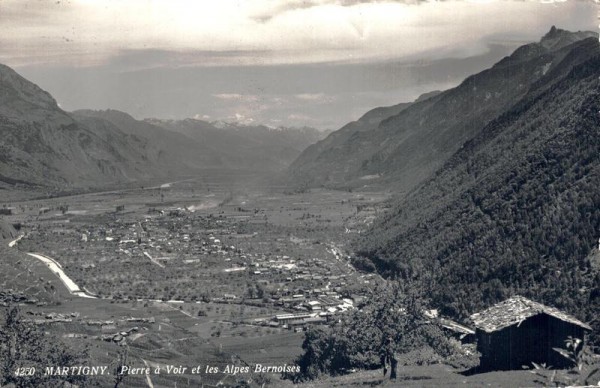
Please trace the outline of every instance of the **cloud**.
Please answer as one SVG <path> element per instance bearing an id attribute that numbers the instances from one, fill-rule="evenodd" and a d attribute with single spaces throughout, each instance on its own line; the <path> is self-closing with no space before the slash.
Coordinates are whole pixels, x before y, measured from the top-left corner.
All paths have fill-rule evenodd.
<path id="1" fill-rule="evenodd" d="M 367 4 L 378 3 L 392 3 L 414 5 L 424 2 L 428 0 L 389 0 L 385 1 L 379 0 L 289 0 L 282 2 L 274 2 L 274 1 L 267 3 L 265 7 L 256 11 L 256 13 L 250 15 L 251 18 L 261 23 L 265 23 L 282 14 L 299 10 L 303 10 L 318 7 L 328 6 L 348 7 Z M 567 0 L 558 0 L 562 2 Z"/>
<path id="2" fill-rule="evenodd" d="M 285 2 L 272 2 L 262 9 L 258 9 L 249 15 L 250 18 L 260 23 L 265 23 L 271 20 L 275 17 L 284 13 L 300 9 L 305 9 L 317 6 L 324 2 L 305 0 L 292 0 Z"/>
<path id="3" fill-rule="evenodd" d="M 310 0 L 273 1 L 269 0 L 223 0 L 207 2 L 194 0 L 151 1 L 143 0 L 106 1 L 96 0 L 61 2 L 41 2 L 37 0 L 0 0 L 0 48 L 0 61 L 19 66 L 38 64 L 68 65 L 81 67 L 105 65 L 122 61 L 123 66 L 145 66 L 139 53 L 146 53 L 155 66 L 206 66 L 267 65 L 309 63 L 350 63 L 420 57 L 424 55 L 438 57 L 449 54 L 463 56 L 485 51 L 489 37 L 508 36 L 525 41 L 538 38 L 553 24 L 563 28 L 595 28 L 595 4 L 574 1 L 546 4 L 536 1 L 499 1 L 474 2 L 451 0 L 442 2 L 416 1 Z"/>
<path id="4" fill-rule="evenodd" d="M 330 96 L 323 93 L 301 93 L 299 94 L 295 94 L 294 97 L 299 100 L 308 102 L 317 103 L 329 103 L 335 101 L 335 96 Z"/>
<path id="5" fill-rule="evenodd" d="M 230 121 L 239 123 L 245 125 L 250 125 L 254 123 L 256 121 L 252 118 L 240 113 L 235 113 L 234 115 L 227 118 L 227 121 Z"/>
<path id="6" fill-rule="evenodd" d="M 158 67 L 169 67 L 216 66 L 224 64 L 235 65 L 245 65 L 253 62 L 255 58 L 267 57 L 271 54 L 270 50 L 178 50 L 167 49 L 146 48 L 142 49 L 122 49 L 110 56 L 104 65 L 125 71 L 131 71 L 155 68 Z"/>
<path id="7" fill-rule="evenodd" d="M 322 93 L 312 93 L 314 94 L 308 93 L 303 93 L 301 94 L 297 94 L 294 96 L 298 99 L 303 100 L 313 101 L 317 100 L 321 100 L 326 96 Z"/>
<path id="8" fill-rule="evenodd" d="M 222 93 L 220 94 L 214 94 L 213 96 L 219 99 L 224 100 L 235 100 L 245 102 L 258 102 L 260 99 L 260 97 L 256 95 L 246 95 L 235 93 Z"/>
<path id="9" fill-rule="evenodd" d="M 293 114 L 289 114 L 287 118 L 292 121 L 314 121 L 314 118 L 311 117 L 307 115 L 298 113 L 291 113 Z"/>

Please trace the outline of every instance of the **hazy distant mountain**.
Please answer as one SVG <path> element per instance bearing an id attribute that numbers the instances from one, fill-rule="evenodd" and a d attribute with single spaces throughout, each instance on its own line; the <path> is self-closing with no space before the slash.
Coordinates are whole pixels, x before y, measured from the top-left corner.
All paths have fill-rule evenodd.
<path id="1" fill-rule="evenodd" d="M 409 105 L 400 105 L 375 117 L 372 121 L 365 118 L 347 125 L 324 140 L 309 148 L 290 166 L 289 175 L 297 182 L 311 186 L 323 185 L 334 186 L 360 186 L 370 183 L 381 183 L 391 186 L 399 192 L 407 192 L 428 177 L 467 141 L 477 135 L 485 125 L 511 107 L 540 82 L 550 83 L 558 74 L 564 73 L 581 60 L 577 55 L 568 55 L 579 46 L 589 46 L 590 42 L 584 38 L 598 36 L 590 32 L 573 33 L 554 28 L 538 43 L 534 43 L 521 47 L 489 69 L 469 77 L 458 86 Z M 391 115 L 378 122 L 386 113 Z"/>
<path id="2" fill-rule="evenodd" d="M 226 163 L 225 159 L 220 151 L 204 143 L 198 142 L 184 135 L 175 133 L 145 121 L 136 120 L 128 114 L 117 110 L 103 110 L 99 111 L 89 110 L 79 110 L 72 113 L 76 119 L 92 128 L 100 129 L 109 123 L 125 134 L 142 142 L 153 160 L 166 169 L 173 171 L 189 172 L 198 169 L 216 167 L 223 167 Z"/>
<path id="3" fill-rule="evenodd" d="M 150 174 L 149 168 L 152 164 L 146 153 L 146 147 L 140 139 L 130 137 L 109 125 L 96 128 L 92 128 L 75 120 L 72 116 L 60 109 L 54 99 L 46 92 L 20 76 L 7 66 L 0 65 L 0 181 L 5 184 L 38 185 L 59 187 L 104 185 L 144 177 Z"/>
<path id="4" fill-rule="evenodd" d="M 208 122 L 194 119 L 176 120 L 168 120 L 148 119 L 146 122 L 186 136 L 219 152 L 229 166 L 234 167 L 276 171 L 286 168 L 307 147 L 323 138 L 328 133 L 307 127 L 297 128 L 272 128 L 261 125 L 255 125 L 251 126 L 234 123 L 218 122 Z"/>
<path id="5" fill-rule="evenodd" d="M 489 83 L 478 78 L 504 70 L 506 78 L 502 93 L 522 94 L 511 89 L 527 89 L 506 111 L 477 131 L 474 136 L 460 147 L 432 177 L 406 196 L 393 201 L 391 210 L 361 237 L 358 248 L 363 257 L 371 261 L 383 273 L 407 279 L 423 273 L 429 275 L 433 301 L 444 313 L 461 316 L 499 301 L 512 294 L 524 294 L 565 309 L 600 328 L 596 313 L 600 307 L 600 274 L 596 254 L 600 224 L 600 47 L 597 36 L 581 40 L 582 35 L 553 29 L 540 43 L 524 46 L 489 70 L 462 85 L 450 96 L 459 99 L 461 89 L 468 85 L 472 96 L 489 91 L 489 87 L 480 92 L 473 90 Z M 525 84 L 520 75 L 528 72 L 535 81 Z"/>

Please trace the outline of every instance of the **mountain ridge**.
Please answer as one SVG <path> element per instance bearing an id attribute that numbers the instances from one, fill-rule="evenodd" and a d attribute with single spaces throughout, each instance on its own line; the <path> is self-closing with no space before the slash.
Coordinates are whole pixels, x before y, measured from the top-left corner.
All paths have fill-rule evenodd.
<path id="1" fill-rule="evenodd" d="M 320 139 L 326 132 L 307 127 L 297 128 L 273 128 L 263 125 L 251 125 L 233 124 L 219 125 L 202 120 L 193 119 L 169 120 L 147 119 L 146 122 L 151 123 L 171 132 L 183 135 L 199 143 L 208 145 L 214 149 L 219 150 L 230 166 L 277 172 L 287 167 L 306 147 Z"/>
<path id="2" fill-rule="evenodd" d="M 410 191 L 431 174 L 466 141 L 473 137 L 485 124 L 501 114 L 522 97 L 548 73 L 557 71 L 567 54 L 578 45 L 592 47 L 598 36 L 591 33 L 572 33 L 554 28 L 539 42 L 523 46 L 488 69 L 468 77 L 459 85 L 422 101 L 416 102 L 383 120 L 375 127 L 363 132 L 355 131 L 349 136 L 341 136 L 351 123 L 330 135 L 326 140 L 306 149 L 288 170 L 290 176 L 308 186 L 359 187 L 366 183 L 360 178 L 366 176 L 379 176 L 377 183 L 401 193 Z M 558 43 L 547 43 L 556 40 L 553 36 L 559 36 Z M 584 38 L 591 34 L 596 38 Z M 550 47 L 546 49 L 542 41 Z M 338 136 L 340 141 L 332 141 Z"/>
<path id="3" fill-rule="evenodd" d="M 34 187 L 48 186 L 52 188 L 95 185 L 99 182 L 111 182 L 127 181 L 135 176 L 146 176 L 149 172 L 142 163 L 136 163 L 141 157 L 144 151 L 136 144 L 129 142 L 125 135 L 114 128 L 106 128 L 101 132 L 95 131 L 79 122 L 60 108 L 50 94 L 30 82 L 8 67 L 3 65 L 0 69 L 0 131 L 1 137 L 0 177 L 5 184 L 17 183 Z"/>
<path id="4" fill-rule="evenodd" d="M 438 171 L 412 192 L 391 202 L 392 209 L 375 223 L 355 244 L 360 255 L 373 263 L 382 274 L 403 279 L 423 277 L 431 280 L 429 293 L 435 306 L 449 316 L 462 317 L 516 294 L 522 294 L 569 311 L 598 330 L 600 326 L 595 314 L 600 306 L 600 272 L 593 260 L 600 228 L 600 193 L 597 188 L 600 181 L 600 138 L 597 131 L 600 126 L 600 46 L 596 40 L 596 50 L 588 52 L 588 58 L 575 65 L 562 77 L 546 84 L 545 88 L 535 88 L 511 108 L 494 120 L 448 159 Z"/>
<path id="5" fill-rule="evenodd" d="M 319 139 L 322 133 L 310 128 L 287 130 L 272 130 L 264 126 L 217 128 L 207 122 L 208 137 L 198 136 L 197 120 L 173 121 L 166 125 L 167 121 L 137 120 L 127 113 L 114 110 L 80 110 L 73 112 L 65 112 L 50 94 L 5 65 L 0 65 L 0 186 L 6 188 L 17 186 L 54 191 L 98 188 L 173 177 L 186 177 L 208 168 L 226 168 L 277 171 L 286 167 L 306 146 Z M 192 131 L 181 130 L 182 123 L 192 123 Z"/>

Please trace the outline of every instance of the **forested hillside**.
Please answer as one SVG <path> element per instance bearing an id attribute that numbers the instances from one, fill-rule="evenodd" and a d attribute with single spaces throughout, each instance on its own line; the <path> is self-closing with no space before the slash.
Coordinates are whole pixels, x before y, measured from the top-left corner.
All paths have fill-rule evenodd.
<path id="1" fill-rule="evenodd" d="M 360 255 L 371 260 L 382 274 L 405 280 L 421 277 L 428 280 L 433 305 L 449 316 L 463 317 L 514 294 L 521 294 L 568 311 L 594 326 L 597 333 L 600 328 L 597 314 L 600 309 L 600 270 L 595 259 L 600 229 L 600 61 L 597 39 L 589 39 L 570 52 L 546 79 L 534 84 L 529 93 L 512 108 L 490 123 L 471 140 L 465 143 L 434 176 L 403 199 L 397 200 L 392 209 L 365 234 L 356 245 Z"/>

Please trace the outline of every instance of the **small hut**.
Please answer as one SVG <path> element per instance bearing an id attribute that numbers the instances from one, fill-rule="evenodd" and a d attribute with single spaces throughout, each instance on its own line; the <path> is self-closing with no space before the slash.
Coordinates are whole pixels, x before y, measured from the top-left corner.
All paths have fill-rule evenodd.
<path id="1" fill-rule="evenodd" d="M 565 348 L 565 341 L 569 336 L 584 340 L 585 332 L 592 330 L 590 326 L 566 314 L 555 308 L 549 307 L 520 296 L 515 296 L 478 313 L 472 315 L 471 319 L 476 327 L 477 345 L 478 350 L 481 354 L 480 365 L 480 370 L 501 370 L 520 369 L 524 366 L 531 366 L 532 362 L 543 364 L 557 368 L 566 368 L 570 366 L 569 361 L 552 348 Z"/>

